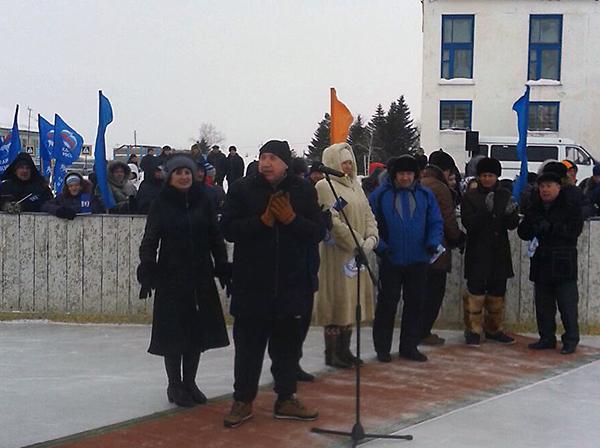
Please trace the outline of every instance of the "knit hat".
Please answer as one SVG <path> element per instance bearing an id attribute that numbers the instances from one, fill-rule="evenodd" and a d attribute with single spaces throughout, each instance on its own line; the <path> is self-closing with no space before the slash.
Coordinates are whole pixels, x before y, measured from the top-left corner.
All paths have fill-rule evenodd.
<path id="1" fill-rule="evenodd" d="M 434 165 L 441 169 L 443 171 L 452 170 L 455 166 L 455 162 L 451 155 L 447 153 L 441 149 L 431 153 L 429 157 L 429 164 Z"/>
<path id="2" fill-rule="evenodd" d="M 545 182 L 554 182 L 560 185 L 561 185 L 561 179 L 558 174 L 557 174 L 553 172 L 545 172 L 545 173 L 539 176 L 536 181 L 538 185 Z"/>
<path id="3" fill-rule="evenodd" d="M 393 180 L 398 172 L 414 172 L 416 178 L 419 174 L 419 168 L 417 160 L 411 155 L 406 154 L 391 160 L 393 161 L 388 162 L 388 170 L 390 174 L 390 178 Z"/>
<path id="4" fill-rule="evenodd" d="M 600 176 L 600 163 L 599 163 L 595 165 L 594 164 L 593 171 L 593 175 L 596 176 Z"/>
<path id="5" fill-rule="evenodd" d="M 265 153 L 270 153 L 275 155 L 283 161 L 288 167 L 291 165 L 291 161 L 292 157 L 291 152 L 289 145 L 287 141 L 271 140 L 266 143 L 260 148 L 259 153 L 261 155 Z"/>
<path id="6" fill-rule="evenodd" d="M 313 172 L 318 172 L 320 167 L 321 167 L 322 163 L 318 161 L 314 161 L 316 162 L 313 162 L 310 168 L 309 173 L 310 174 L 315 173 Z"/>
<path id="7" fill-rule="evenodd" d="M 552 173 L 556 174 L 561 178 L 565 178 L 567 175 L 567 166 L 560 162 L 551 162 L 547 164 L 546 164 L 543 170 L 543 173 Z"/>
<path id="8" fill-rule="evenodd" d="M 196 161 L 191 157 L 185 154 L 178 153 L 178 154 L 168 156 L 163 164 L 163 170 L 165 174 L 165 179 L 168 179 L 171 175 L 174 170 L 181 168 L 188 168 L 192 174 L 196 174 L 197 166 Z"/>
<path id="9" fill-rule="evenodd" d="M 500 177 L 502 170 L 500 162 L 497 159 L 489 157 L 483 157 L 477 164 L 476 168 L 476 172 L 477 176 L 479 176 L 484 173 L 490 173 L 494 174 L 498 177 Z"/>
<path id="10" fill-rule="evenodd" d="M 83 179 L 82 178 L 79 174 L 75 173 L 71 173 L 67 175 L 65 179 L 65 184 L 68 185 L 72 183 L 76 183 L 81 184 Z"/>
<path id="11" fill-rule="evenodd" d="M 291 163 L 292 171 L 296 174 L 300 174 L 304 175 L 308 169 L 308 167 L 306 162 L 303 158 L 297 157 L 293 157 Z"/>

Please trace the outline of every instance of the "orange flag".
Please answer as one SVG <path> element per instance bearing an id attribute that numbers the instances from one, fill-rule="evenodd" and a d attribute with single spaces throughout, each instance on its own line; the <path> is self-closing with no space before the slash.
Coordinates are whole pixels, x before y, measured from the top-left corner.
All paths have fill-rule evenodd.
<path id="1" fill-rule="evenodd" d="M 353 116 L 345 105 L 337 99 L 336 90 L 332 87 L 330 90 L 331 105 L 330 122 L 330 143 L 333 144 L 346 142 L 349 128 L 353 121 Z"/>

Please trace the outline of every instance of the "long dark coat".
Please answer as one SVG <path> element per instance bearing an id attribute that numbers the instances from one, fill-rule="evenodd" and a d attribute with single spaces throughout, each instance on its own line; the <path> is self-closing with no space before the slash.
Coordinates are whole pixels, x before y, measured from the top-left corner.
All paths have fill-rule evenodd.
<path id="1" fill-rule="evenodd" d="M 519 223 L 519 217 L 516 209 L 512 214 L 507 216 L 503 212 L 488 211 L 485 202 L 486 197 L 489 192 L 498 190 L 498 183 L 490 189 L 484 188 L 480 185 L 466 194 L 463 198 L 461 205 L 461 213 L 462 223 L 467 231 L 467 240 L 465 254 L 465 278 L 469 280 L 506 279 L 514 276 L 508 231 L 516 228 Z"/>
<path id="2" fill-rule="evenodd" d="M 213 203 L 207 198 L 198 184 L 194 183 L 188 194 L 167 185 L 150 207 L 143 239 L 140 248 L 141 263 L 155 263 L 157 249 L 160 243 L 158 262 L 158 278 L 154 306 L 152 335 L 149 352 L 161 356 L 201 352 L 209 349 L 227 346 L 229 342 L 218 292 L 214 281 L 212 256 L 217 264 L 227 262 L 226 248 L 219 231 Z"/>
<path id="3" fill-rule="evenodd" d="M 531 259 L 530 280 L 537 283 L 546 284 L 554 284 L 577 280 L 577 240 L 583 228 L 582 208 L 572 203 L 565 191 L 561 190 L 560 194 L 546 210 L 539 196 L 539 192 L 535 192 L 532 204 L 526 213 L 518 228 L 519 238 L 526 240 L 531 240 L 535 237 L 539 240 L 539 245 Z M 542 232 L 542 224 L 545 220 L 546 231 Z"/>
<path id="4" fill-rule="evenodd" d="M 304 180 L 289 175 L 274 189 L 260 173 L 237 181 L 230 187 L 221 220 L 221 228 L 226 239 L 234 242 L 233 291 L 231 314 L 236 317 L 244 316 L 268 320 L 273 318 L 301 315 L 308 311 L 309 303 L 306 299 L 315 291 L 311 278 L 311 268 L 314 246 L 324 238 L 325 230 L 315 189 Z M 260 219 L 272 194 L 279 190 L 290 193 L 290 201 L 297 218 L 287 225 L 276 223 L 274 227 L 267 227 Z"/>

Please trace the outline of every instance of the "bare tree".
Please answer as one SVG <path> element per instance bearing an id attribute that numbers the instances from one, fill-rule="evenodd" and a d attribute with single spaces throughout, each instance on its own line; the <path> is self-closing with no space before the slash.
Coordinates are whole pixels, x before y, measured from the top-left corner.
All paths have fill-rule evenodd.
<path id="1" fill-rule="evenodd" d="M 215 126 L 209 123 L 202 123 L 199 129 L 199 141 L 203 140 L 207 143 L 209 147 L 215 145 L 220 145 L 227 138 L 222 133 L 217 130 Z"/>

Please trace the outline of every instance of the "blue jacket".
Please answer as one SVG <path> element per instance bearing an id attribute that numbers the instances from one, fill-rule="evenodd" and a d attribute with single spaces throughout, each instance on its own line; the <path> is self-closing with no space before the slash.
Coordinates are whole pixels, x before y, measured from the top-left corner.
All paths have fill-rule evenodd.
<path id="1" fill-rule="evenodd" d="M 370 204 L 378 223 L 380 236 L 379 243 L 375 251 L 380 256 L 387 256 L 394 265 L 401 266 L 412 264 L 429 262 L 430 254 L 427 248 L 436 247 L 442 243 L 443 231 L 443 220 L 435 196 L 429 189 L 417 183 L 411 189 L 395 187 L 388 177 L 369 197 Z"/>

